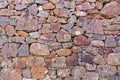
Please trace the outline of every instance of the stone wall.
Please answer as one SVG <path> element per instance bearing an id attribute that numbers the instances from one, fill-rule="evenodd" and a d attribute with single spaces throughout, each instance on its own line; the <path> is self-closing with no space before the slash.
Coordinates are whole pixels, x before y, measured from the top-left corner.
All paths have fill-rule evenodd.
<path id="1" fill-rule="evenodd" d="M 120 0 L 0 0 L 0 80 L 120 80 Z"/>

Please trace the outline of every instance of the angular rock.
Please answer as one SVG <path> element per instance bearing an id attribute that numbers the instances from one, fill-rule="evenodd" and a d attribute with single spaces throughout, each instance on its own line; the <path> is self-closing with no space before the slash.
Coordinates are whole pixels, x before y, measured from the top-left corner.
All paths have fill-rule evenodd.
<path id="1" fill-rule="evenodd" d="M 58 49 L 60 50 L 56 50 L 56 53 L 60 56 L 68 56 L 72 53 L 71 50 L 72 49 Z"/>
<path id="2" fill-rule="evenodd" d="M 17 69 L 22 69 L 26 67 L 26 63 L 24 62 L 26 62 L 25 58 L 14 58 L 14 67 Z"/>
<path id="3" fill-rule="evenodd" d="M 5 27 L 9 24 L 10 19 L 6 17 L 0 17 L 0 26 Z"/>
<path id="4" fill-rule="evenodd" d="M 27 6 L 23 4 L 17 4 L 16 6 L 15 4 L 15 9 L 18 10 L 23 10 L 27 8 Z"/>
<path id="5" fill-rule="evenodd" d="M 88 24 L 87 29 L 87 33 L 92 34 L 103 34 L 103 30 L 101 22 L 97 19 L 94 19 Z"/>
<path id="6" fill-rule="evenodd" d="M 87 64 L 85 65 L 87 70 L 90 71 L 94 71 L 96 69 L 96 65 L 94 64 L 85 63 Z"/>
<path id="7" fill-rule="evenodd" d="M 46 11 L 40 11 L 37 15 L 37 16 L 45 18 L 48 18 L 49 17 L 49 13 Z"/>
<path id="8" fill-rule="evenodd" d="M 18 36 L 13 37 L 9 38 L 11 39 L 10 42 L 23 43 L 25 43 L 25 38 Z"/>
<path id="9" fill-rule="evenodd" d="M 112 49 L 111 48 L 101 47 L 103 48 L 99 48 L 99 53 L 105 55 L 107 55 L 111 53 L 112 51 Z"/>
<path id="10" fill-rule="evenodd" d="M 61 78 L 68 77 L 70 73 L 70 69 L 58 69 L 57 72 L 57 76 Z"/>
<path id="11" fill-rule="evenodd" d="M 22 0 L 21 4 L 22 3 L 28 5 L 33 3 L 33 0 Z"/>
<path id="12" fill-rule="evenodd" d="M 30 50 L 31 54 L 36 55 L 36 56 L 39 55 L 43 56 L 44 55 L 49 55 L 50 53 L 48 47 L 48 45 L 44 44 L 37 43 L 33 43 L 32 45 L 31 43 Z"/>
<path id="13" fill-rule="evenodd" d="M 87 50 L 85 51 L 94 55 L 97 55 L 98 53 L 98 48 L 91 46 L 87 46 L 85 50 Z"/>
<path id="14" fill-rule="evenodd" d="M 120 76 L 113 76 L 109 79 L 112 80 L 120 80 Z"/>
<path id="15" fill-rule="evenodd" d="M 76 27 L 76 26 L 72 28 L 72 36 L 77 36 L 83 34 L 84 32 L 82 28 L 78 27 Z"/>
<path id="16" fill-rule="evenodd" d="M 44 0 L 35 0 L 35 3 L 39 4 L 43 4 L 49 1 Z"/>
<path id="17" fill-rule="evenodd" d="M 92 7 L 89 2 L 85 2 L 81 4 L 82 8 L 82 10 L 86 11 L 92 9 Z"/>
<path id="18" fill-rule="evenodd" d="M 47 20 L 48 23 L 53 23 L 57 21 L 57 17 L 53 16 L 49 16 Z"/>
<path id="19" fill-rule="evenodd" d="M 55 32 L 58 32 L 60 29 L 60 24 L 58 23 L 50 23 L 50 29 Z"/>
<path id="20" fill-rule="evenodd" d="M 17 33 L 19 36 L 26 37 L 29 35 L 27 32 L 23 31 L 17 31 Z"/>
<path id="21" fill-rule="evenodd" d="M 72 47 L 72 43 L 70 42 L 66 43 L 62 43 L 62 47 L 67 49 Z"/>
<path id="22" fill-rule="evenodd" d="M 72 76 L 77 77 L 83 77 L 85 75 L 86 71 L 86 69 L 85 68 L 80 66 L 77 66 L 73 68 L 72 71 Z"/>
<path id="23" fill-rule="evenodd" d="M 68 10 L 66 9 L 54 9 L 54 14 L 59 17 L 66 17 L 67 19 L 68 15 Z"/>
<path id="24" fill-rule="evenodd" d="M 60 0 L 48 0 L 55 4 L 60 2 Z"/>
<path id="25" fill-rule="evenodd" d="M 71 1 L 66 1 L 65 0 L 64 5 L 66 8 L 70 8 L 74 9 L 75 8 L 75 4 L 74 1 L 69 2 Z"/>
<path id="26" fill-rule="evenodd" d="M 29 68 L 26 68 L 22 70 L 22 74 L 24 78 L 31 78 L 31 72 Z"/>
<path id="27" fill-rule="evenodd" d="M 56 7 L 51 3 L 46 3 L 44 4 L 43 5 L 43 9 L 48 10 L 54 9 Z"/>
<path id="28" fill-rule="evenodd" d="M 98 74 L 94 72 L 87 72 L 84 76 L 83 78 L 82 76 L 82 80 L 98 80 L 99 78 L 99 74 Z"/>
<path id="29" fill-rule="evenodd" d="M 91 40 L 91 45 L 97 47 L 104 47 L 104 42 L 99 40 L 93 40 L 92 42 Z"/>
<path id="30" fill-rule="evenodd" d="M 69 55 L 66 59 L 66 62 L 67 66 L 76 66 L 78 63 L 78 55 L 74 54 L 70 56 Z"/>
<path id="31" fill-rule="evenodd" d="M 73 54 L 74 53 L 78 53 L 82 51 L 82 49 L 78 46 L 73 46 L 72 49 Z"/>
<path id="32" fill-rule="evenodd" d="M 68 32 L 64 30 L 60 30 L 57 34 L 56 37 L 58 42 L 67 42 L 71 40 L 71 36 Z"/>
<path id="33" fill-rule="evenodd" d="M 83 16 L 87 16 L 87 13 L 84 11 L 75 11 L 74 14 L 78 17 Z"/>
<path id="34" fill-rule="evenodd" d="M 32 15 L 27 12 L 23 12 L 20 18 L 17 23 L 16 30 L 23 30 L 34 31 L 38 29 L 37 17 L 32 16 Z"/>
<path id="35" fill-rule="evenodd" d="M 15 30 L 13 26 L 9 25 L 6 27 L 6 32 L 8 36 L 13 36 L 15 34 Z"/>
<path id="36" fill-rule="evenodd" d="M 93 57 L 89 55 L 82 55 L 81 57 L 81 61 L 84 62 L 92 64 L 93 62 Z"/>
<path id="37" fill-rule="evenodd" d="M 40 33 L 38 32 L 32 32 L 28 34 L 31 36 L 29 37 L 34 38 L 39 38 Z"/>
<path id="38" fill-rule="evenodd" d="M 103 15 L 104 15 L 109 18 L 113 17 L 119 14 L 120 10 L 120 6 L 119 3 L 115 2 L 117 1 L 113 1 L 111 2 L 106 4 L 101 11 Z M 111 13 L 111 11 L 112 11 L 112 12 Z"/>
<path id="39" fill-rule="evenodd" d="M 115 53 L 119 53 L 120 51 L 120 47 L 116 47 L 111 50 Z"/>
<path id="40" fill-rule="evenodd" d="M 118 53 L 112 53 L 108 55 L 108 64 L 118 66 L 120 66 L 120 54 Z"/>
<path id="41" fill-rule="evenodd" d="M 49 34 L 42 35 L 41 34 L 40 39 L 47 40 L 54 40 L 55 36 L 56 35 L 51 33 Z"/>
<path id="42" fill-rule="evenodd" d="M 28 9 L 29 13 L 33 15 L 36 15 L 38 11 L 37 6 L 37 4 L 32 4 Z"/>
<path id="43" fill-rule="evenodd" d="M 96 55 L 93 61 L 97 64 L 105 64 L 105 59 L 104 61 L 103 55 L 102 57 L 99 53 L 98 55 Z"/>
<path id="44" fill-rule="evenodd" d="M 8 43 L 4 44 L 4 45 L 1 51 L 3 56 L 6 57 L 16 57 L 17 56 L 17 52 L 18 44 L 14 43 Z"/>
<path id="45" fill-rule="evenodd" d="M 89 45 L 89 41 L 85 36 L 81 35 L 74 37 L 74 41 L 73 39 L 75 45 L 82 46 L 84 46 Z"/>
<path id="46" fill-rule="evenodd" d="M 4 2 L 0 2 L 0 9 L 6 8 L 8 6 L 8 2 L 6 1 L 2 1 Z"/>
<path id="47" fill-rule="evenodd" d="M 71 23 L 68 24 L 62 25 L 61 26 L 64 30 L 68 30 L 68 31 L 75 25 Z"/>
<path id="48" fill-rule="evenodd" d="M 0 12 L 0 16 L 9 16 L 14 15 L 15 10 L 3 9 L 1 9 Z"/>
<path id="49" fill-rule="evenodd" d="M 8 36 L 1 36 L 0 39 L 0 48 L 2 48 L 3 44 L 6 42 L 8 42 L 7 37 Z"/>
<path id="50" fill-rule="evenodd" d="M 29 56 L 29 45 L 25 44 L 21 44 L 21 45 L 18 49 L 18 56 L 20 57 L 24 57 Z"/>

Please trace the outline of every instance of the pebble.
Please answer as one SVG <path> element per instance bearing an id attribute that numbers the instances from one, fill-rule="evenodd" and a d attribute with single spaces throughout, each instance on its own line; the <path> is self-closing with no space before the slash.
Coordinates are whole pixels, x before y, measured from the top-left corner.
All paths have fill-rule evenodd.
<path id="1" fill-rule="evenodd" d="M 27 6 L 23 4 L 17 4 L 15 7 L 16 10 L 23 10 L 27 8 Z"/>

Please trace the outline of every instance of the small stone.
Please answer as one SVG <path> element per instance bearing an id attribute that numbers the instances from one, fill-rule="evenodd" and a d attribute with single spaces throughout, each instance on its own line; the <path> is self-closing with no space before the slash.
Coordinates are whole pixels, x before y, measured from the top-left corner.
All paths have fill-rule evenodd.
<path id="1" fill-rule="evenodd" d="M 31 69 L 32 77 L 33 79 L 37 79 L 42 78 L 42 79 L 46 77 L 47 72 L 47 68 L 42 68 L 36 67 L 32 67 Z"/>
<path id="2" fill-rule="evenodd" d="M 78 55 L 74 54 L 70 56 L 69 55 L 66 59 L 66 62 L 67 66 L 76 66 L 78 63 Z"/>
<path id="3" fill-rule="evenodd" d="M 70 8 L 74 9 L 75 8 L 75 4 L 74 1 L 69 2 L 71 1 L 66 1 L 65 0 L 64 5 L 66 8 Z"/>
<path id="4" fill-rule="evenodd" d="M 82 35 L 84 32 L 82 28 L 78 27 L 76 27 L 76 26 L 72 28 L 72 36 L 75 36 Z"/>
<path id="5" fill-rule="evenodd" d="M 17 52 L 18 44 L 14 43 L 8 43 L 4 44 L 4 45 L 1 51 L 3 56 L 6 57 L 16 57 L 17 56 Z"/>
<path id="6" fill-rule="evenodd" d="M 78 46 L 73 46 L 72 48 L 72 52 L 75 53 L 79 53 L 83 50 Z"/>
<path id="7" fill-rule="evenodd" d="M 0 2 L 0 9 L 6 8 L 8 6 L 8 2 L 6 1 L 2 1 L 4 2 Z"/>
<path id="8" fill-rule="evenodd" d="M 9 16 L 14 15 L 15 10 L 3 9 L 1 9 L 0 12 L 0 16 Z"/>
<path id="9" fill-rule="evenodd" d="M 68 20 L 69 23 L 76 23 L 77 19 L 78 18 L 74 15 L 70 16 L 70 18 Z"/>
<path id="10" fill-rule="evenodd" d="M 70 73 L 70 69 L 58 69 L 57 72 L 58 77 L 62 78 L 67 77 L 68 77 Z"/>
<path id="11" fill-rule="evenodd" d="M 33 3 L 33 0 L 21 0 L 22 2 L 21 3 L 28 5 Z"/>
<path id="12" fill-rule="evenodd" d="M 97 64 L 105 64 L 105 59 L 104 61 L 103 55 L 102 57 L 99 53 L 98 55 L 96 55 L 93 61 Z"/>
<path id="13" fill-rule="evenodd" d="M 117 46 L 116 41 L 114 36 L 110 35 L 111 36 L 107 36 L 105 42 L 105 47 L 116 47 Z"/>
<path id="14" fill-rule="evenodd" d="M 0 48 L 2 48 L 3 44 L 6 42 L 8 42 L 7 37 L 8 36 L 1 36 L 0 39 Z"/>
<path id="15" fill-rule="evenodd" d="M 54 9 L 56 7 L 51 3 L 46 3 L 44 4 L 43 5 L 43 9 L 48 10 Z"/>
<path id="16" fill-rule="evenodd" d="M 92 64 L 93 62 L 93 57 L 89 55 L 82 55 L 81 57 L 81 61 L 84 62 Z"/>
<path id="17" fill-rule="evenodd" d="M 48 23 L 53 23 L 57 21 L 57 17 L 53 16 L 49 16 L 47 20 Z"/>
<path id="18" fill-rule="evenodd" d="M 40 39 L 47 40 L 54 40 L 55 36 L 55 35 L 51 33 L 49 34 L 45 34 L 40 36 Z"/>
<path id="19" fill-rule="evenodd" d="M 23 80 L 36 80 L 34 79 L 33 79 L 23 78 Z"/>
<path id="20" fill-rule="evenodd" d="M 75 36 L 74 39 L 74 44 L 80 46 L 89 45 L 89 41 L 85 36 L 81 35 L 77 36 Z"/>
<path id="21" fill-rule="evenodd" d="M 96 2 L 96 0 L 87 0 L 90 2 Z"/>
<path id="22" fill-rule="evenodd" d="M 55 52 L 60 56 L 68 56 L 72 53 L 71 50 L 72 49 L 60 49 Z"/>
<path id="23" fill-rule="evenodd" d="M 47 26 L 43 26 L 41 29 L 41 33 L 43 34 L 47 34 L 51 32 L 51 31 L 48 25 Z"/>
<path id="24" fill-rule="evenodd" d="M 36 55 L 42 55 L 40 56 L 45 55 L 49 55 L 50 53 L 48 47 L 48 45 L 36 43 L 32 43 L 34 44 L 31 44 L 30 49 L 31 54 Z"/>
<path id="25" fill-rule="evenodd" d="M 68 15 L 68 10 L 66 9 L 54 9 L 54 14 L 59 17 L 66 17 L 67 19 Z"/>
<path id="26" fill-rule="evenodd" d="M 94 35 L 91 37 L 95 40 L 105 40 L 106 36 L 105 38 L 105 35 Z"/>
<path id="27" fill-rule="evenodd" d="M 10 42 L 23 43 L 25 43 L 25 38 L 18 36 L 13 37 L 9 38 L 12 40 Z"/>
<path id="28" fill-rule="evenodd" d="M 29 56 L 29 46 L 26 44 L 22 44 L 18 49 L 18 56 L 20 57 L 24 57 Z"/>
<path id="29" fill-rule="evenodd" d="M 72 43 L 70 42 L 66 43 L 62 43 L 62 47 L 67 49 L 72 47 Z"/>
<path id="30" fill-rule="evenodd" d="M 38 22 L 39 24 L 45 24 L 47 21 L 46 18 L 43 17 L 39 18 L 39 20 L 38 20 L 39 22 Z M 40 26 L 42 26 L 40 25 Z M 40 27 L 40 28 L 42 28 Z"/>
<path id="31" fill-rule="evenodd" d="M 88 24 L 87 29 L 87 33 L 94 34 L 103 34 L 103 30 L 102 25 L 100 21 L 96 19 L 94 19 Z"/>
<path id="32" fill-rule="evenodd" d="M 0 26 L 5 27 L 9 24 L 10 19 L 9 19 L 6 17 L 0 17 Z"/>
<path id="33" fill-rule="evenodd" d="M 48 18 L 49 14 L 47 11 L 41 11 L 36 15 L 40 17 Z"/>
<path id="34" fill-rule="evenodd" d="M 107 77 L 115 75 L 117 72 L 117 70 L 115 66 L 112 66 L 107 64 L 105 65 L 99 65 L 97 66 L 97 70 L 98 74 L 102 77 Z"/>
<path id="35" fill-rule="evenodd" d="M 16 10 L 23 10 L 27 8 L 27 6 L 23 4 L 17 4 L 15 7 Z"/>
<path id="36" fill-rule="evenodd" d="M 97 47 L 104 47 L 104 42 L 99 40 L 93 40 L 92 42 L 91 40 L 91 45 Z"/>
<path id="37" fill-rule="evenodd" d="M 118 53 L 112 53 L 108 55 L 108 64 L 118 66 L 120 66 L 120 61 L 119 63 L 120 58 L 120 54 Z"/>
<path id="38" fill-rule="evenodd" d="M 85 65 L 87 70 L 90 71 L 94 71 L 96 69 L 96 65 L 94 64 L 85 63 L 87 64 Z"/>
<path id="39" fill-rule="evenodd" d="M 84 77 L 82 77 L 82 80 L 98 80 L 99 79 L 99 75 L 97 73 L 93 72 L 89 72 L 85 73 Z"/>
<path id="40" fill-rule="evenodd" d="M 92 9 L 92 7 L 89 2 L 85 2 L 81 4 L 82 8 L 82 10 L 86 11 Z"/>
<path id="41" fill-rule="evenodd" d="M 115 2 L 117 1 L 113 1 L 111 2 L 106 4 L 101 11 L 103 15 L 104 15 L 109 18 L 113 17 L 119 14 L 120 10 L 120 6 L 119 3 Z M 112 12 L 111 13 L 111 11 L 112 11 Z"/>
<path id="42" fill-rule="evenodd" d="M 38 7 L 39 12 L 42 11 L 43 11 L 43 7 L 41 6 Z"/>
<path id="43" fill-rule="evenodd" d="M 58 42 L 67 42 L 71 40 L 71 36 L 68 32 L 64 30 L 60 30 L 57 34 L 56 37 Z"/>
<path id="44" fill-rule="evenodd" d="M 96 8 L 98 9 L 102 9 L 103 8 L 103 4 L 101 2 L 97 1 L 96 2 Z"/>
<path id="45" fill-rule="evenodd" d="M 62 25 L 61 26 L 64 30 L 68 30 L 68 31 L 75 25 L 71 23 L 68 24 Z"/>
<path id="46" fill-rule="evenodd" d="M 99 0 L 100 2 L 105 3 L 110 2 L 110 0 Z"/>
<path id="47" fill-rule="evenodd" d="M 8 36 L 13 36 L 15 34 L 15 30 L 13 26 L 9 25 L 6 27 L 6 32 Z"/>
<path id="48" fill-rule="evenodd" d="M 120 76 L 113 76 L 109 79 L 112 80 L 120 80 Z"/>
<path id="49" fill-rule="evenodd" d="M 32 32 L 28 34 L 31 36 L 29 37 L 34 38 L 39 38 L 40 33 L 38 32 Z"/>
<path id="50" fill-rule="evenodd" d="M 23 31 L 17 31 L 17 34 L 23 37 L 27 37 L 29 34 L 27 32 Z"/>
<path id="51" fill-rule="evenodd" d="M 14 67 L 18 69 L 22 69 L 26 67 L 26 62 L 25 64 L 26 60 L 25 62 L 24 58 L 14 58 Z"/>
<path id="52" fill-rule="evenodd" d="M 43 4 L 49 1 L 44 0 L 35 0 L 35 3 L 39 4 Z"/>
<path id="53" fill-rule="evenodd" d="M 22 70 L 22 74 L 24 78 L 31 78 L 31 72 L 29 68 L 26 68 Z"/>
<path id="54" fill-rule="evenodd" d="M 57 57 L 51 61 L 53 61 L 53 63 L 52 67 L 55 68 L 53 67 L 58 68 L 65 68 L 66 66 L 66 58 L 62 56 L 63 57 Z"/>
<path id="55" fill-rule="evenodd" d="M 85 51 L 94 55 L 97 55 L 98 53 L 98 48 L 96 47 L 91 46 L 87 46 L 85 50 L 87 50 Z"/>
<path id="56" fill-rule="evenodd" d="M 55 4 L 60 2 L 60 0 L 48 0 Z"/>
<path id="57" fill-rule="evenodd" d="M 84 11 L 75 11 L 74 14 L 78 17 L 82 16 L 86 16 L 88 14 Z"/>
<path id="58" fill-rule="evenodd" d="M 29 8 L 28 6 L 28 10 L 30 14 L 36 15 L 38 11 L 37 6 L 37 4 L 32 4 Z"/>
<path id="59" fill-rule="evenodd" d="M 73 68 L 72 71 L 72 76 L 77 77 L 83 77 L 85 75 L 86 71 L 87 70 L 83 67 L 81 66 L 77 66 Z"/>
<path id="60" fill-rule="evenodd" d="M 115 53 L 119 53 L 120 51 L 120 47 L 116 47 L 111 50 Z"/>
<path id="61" fill-rule="evenodd" d="M 58 23 L 50 23 L 50 29 L 55 32 L 58 32 L 60 29 L 60 24 Z"/>

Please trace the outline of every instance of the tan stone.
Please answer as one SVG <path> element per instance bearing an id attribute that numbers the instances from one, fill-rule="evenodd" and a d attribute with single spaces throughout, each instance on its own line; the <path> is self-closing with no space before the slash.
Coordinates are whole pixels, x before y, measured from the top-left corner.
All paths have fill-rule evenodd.
<path id="1" fill-rule="evenodd" d="M 29 34 L 27 32 L 23 31 L 17 31 L 17 34 L 23 37 L 27 37 Z"/>
<path id="2" fill-rule="evenodd" d="M 48 10 L 54 9 L 56 7 L 51 3 L 46 3 L 43 5 L 43 9 Z"/>
<path id="3" fill-rule="evenodd" d="M 13 26 L 9 25 L 6 27 L 6 32 L 8 36 L 13 36 L 15 34 L 15 30 Z"/>
<path id="4" fill-rule="evenodd" d="M 54 9 L 54 14 L 59 17 L 68 17 L 68 10 L 66 9 Z"/>
<path id="5" fill-rule="evenodd" d="M 97 54 L 94 59 L 93 61 L 97 64 L 105 64 L 105 60 L 104 60 L 103 56 L 102 56 L 99 54 Z"/>
<path id="6" fill-rule="evenodd" d="M 68 56 L 72 53 L 71 50 L 72 49 L 60 49 L 55 52 L 60 56 Z"/>
<path id="7" fill-rule="evenodd" d="M 57 72 L 58 77 L 62 78 L 67 77 L 68 77 L 70 73 L 70 69 L 58 69 Z"/>

